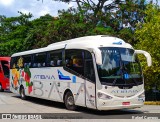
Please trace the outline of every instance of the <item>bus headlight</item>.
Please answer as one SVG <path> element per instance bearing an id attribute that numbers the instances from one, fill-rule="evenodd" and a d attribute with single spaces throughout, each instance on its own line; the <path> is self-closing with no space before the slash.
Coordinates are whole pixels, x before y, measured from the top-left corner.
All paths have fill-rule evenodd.
<path id="1" fill-rule="evenodd" d="M 110 99 L 112 99 L 112 97 L 103 93 L 99 92 L 98 93 L 98 98 L 101 99 L 105 100 Z"/>
<path id="2" fill-rule="evenodd" d="M 145 96 L 144 92 L 137 97 L 139 98 L 145 98 Z"/>
<path id="3" fill-rule="evenodd" d="M 144 102 L 145 100 L 145 96 L 144 92 L 138 96 L 138 101 L 140 101 Z"/>

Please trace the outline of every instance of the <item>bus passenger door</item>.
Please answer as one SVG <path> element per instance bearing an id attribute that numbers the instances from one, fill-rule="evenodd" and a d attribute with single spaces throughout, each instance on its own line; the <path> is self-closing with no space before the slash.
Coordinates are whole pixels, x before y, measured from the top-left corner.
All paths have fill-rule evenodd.
<path id="1" fill-rule="evenodd" d="M 95 110 L 96 106 L 96 102 L 95 99 L 96 101 L 95 91 L 96 87 L 95 80 L 95 75 L 94 71 L 93 62 L 92 58 L 90 59 L 85 59 L 84 75 L 86 79 L 85 80 L 85 88 L 86 92 L 85 90 L 86 106 L 89 108 L 94 108 Z"/>

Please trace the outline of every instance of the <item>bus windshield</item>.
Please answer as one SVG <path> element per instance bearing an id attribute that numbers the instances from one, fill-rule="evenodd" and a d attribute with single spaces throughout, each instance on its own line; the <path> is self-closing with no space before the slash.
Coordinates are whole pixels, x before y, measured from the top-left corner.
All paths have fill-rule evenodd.
<path id="1" fill-rule="evenodd" d="M 135 54 L 133 49 L 124 48 L 110 47 L 102 47 L 100 48 L 102 55 L 102 65 L 97 65 L 99 78 L 102 84 L 106 85 L 117 86 L 132 86 L 139 85 L 143 83 L 141 67 L 137 57 Z"/>

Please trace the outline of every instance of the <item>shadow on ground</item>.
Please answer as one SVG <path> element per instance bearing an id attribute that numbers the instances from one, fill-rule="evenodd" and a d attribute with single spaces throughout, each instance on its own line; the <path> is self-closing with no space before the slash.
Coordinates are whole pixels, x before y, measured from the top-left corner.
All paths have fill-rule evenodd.
<path id="1" fill-rule="evenodd" d="M 113 117 L 112 115 L 122 116 L 126 115 L 124 116 L 130 115 L 143 114 L 143 112 L 141 111 L 136 110 L 132 109 L 128 109 L 114 110 L 100 111 L 87 108 L 83 107 L 77 107 L 76 112 L 84 115 L 85 113 L 85 116 L 91 117 L 95 117 L 96 116 L 101 117 L 108 116 Z M 45 106 L 57 108 L 62 109 L 66 109 L 64 103 L 57 102 L 43 99 L 31 97 L 27 97 L 26 101 L 36 104 L 42 105 Z M 20 96 L 16 95 L 11 96 L 13 97 L 17 97 L 15 98 L 21 99 Z M 75 113 L 74 111 L 73 113 Z"/>

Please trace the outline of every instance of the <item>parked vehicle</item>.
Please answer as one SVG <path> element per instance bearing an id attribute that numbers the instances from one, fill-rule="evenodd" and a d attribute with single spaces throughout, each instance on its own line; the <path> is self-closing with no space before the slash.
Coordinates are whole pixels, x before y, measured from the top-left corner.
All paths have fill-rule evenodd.
<path id="1" fill-rule="evenodd" d="M 12 58 L 8 57 L 0 57 L 0 90 L 1 92 L 5 90 L 9 89 L 9 74 L 10 60 Z"/>

